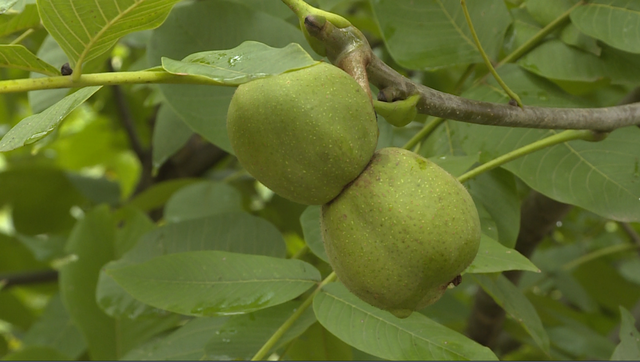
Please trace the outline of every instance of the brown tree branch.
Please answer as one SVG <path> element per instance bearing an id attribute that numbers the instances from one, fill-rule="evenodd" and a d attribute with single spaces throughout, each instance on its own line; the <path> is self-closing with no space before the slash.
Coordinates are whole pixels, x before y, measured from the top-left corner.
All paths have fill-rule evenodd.
<path id="1" fill-rule="evenodd" d="M 345 64 L 341 64 L 342 56 L 355 48 L 369 53 L 366 71 L 369 81 L 384 92 L 393 93 L 393 96 L 384 95 L 384 100 L 403 99 L 418 93 L 421 97 L 417 105 L 418 113 L 476 124 L 545 129 L 587 129 L 606 132 L 622 127 L 640 124 L 640 103 L 600 108 L 574 108 L 514 107 L 506 103 L 502 104 L 471 100 L 454 95 L 441 92 L 413 82 L 396 71 L 381 60 L 375 55 L 359 30 L 353 26 L 338 28 L 328 21 L 324 22 L 319 27 L 317 22 L 304 22 L 308 32 L 313 36 L 322 41 L 326 48 L 327 56 L 332 63 L 345 69 Z"/>

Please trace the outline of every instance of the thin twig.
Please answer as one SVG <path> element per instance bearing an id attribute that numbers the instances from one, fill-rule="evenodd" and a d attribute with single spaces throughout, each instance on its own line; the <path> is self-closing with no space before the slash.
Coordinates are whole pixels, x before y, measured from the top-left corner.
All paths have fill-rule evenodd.
<path id="1" fill-rule="evenodd" d="M 593 141 L 595 136 L 593 132 L 586 130 L 567 130 L 539 140 L 514 150 L 492 160 L 477 167 L 458 177 L 458 181 L 465 182 L 483 173 L 500 166 L 515 159 L 519 158 L 544 148 L 549 147 L 566 142 L 580 139 Z"/>
<path id="2" fill-rule="evenodd" d="M 440 118 L 436 118 L 431 121 L 425 124 L 423 128 L 410 139 L 403 147 L 405 149 L 410 150 L 416 145 L 423 139 L 429 136 L 445 119 Z"/>
<path id="3" fill-rule="evenodd" d="M 519 47 L 500 61 L 496 67 L 497 68 L 507 63 L 515 61 L 521 57 L 543 40 L 546 36 L 569 21 L 570 13 L 578 7 L 583 5 L 585 1 L 580 1 L 550 23 Z"/>
<path id="4" fill-rule="evenodd" d="M 34 30 L 33 28 L 29 28 L 10 43 L 9 44 L 9 45 L 13 45 L 18 44 L 28 36 L 32 33 L 34 32 Z"/>
<path id="5" fill-rule="evenodd" d="M 264 359 L 266 355 L 276 344 L 288 329 L 289 330 L 294 323 L 306 310 L 312 303 L 314 298 L 326 284 L 333 282 L 337 277 L 334 271 L 324 279 L 310 295 L 309 294 L 300 306 L 278 329 L 254 356 L 251 360 L 254 361 Z"/>
<path id="6" fill-rule="evenodd" d="M 512 99 L 516 101 L 519 107 L 524 107 L 518 95 L 510 89 L 506 83 L 502 79 L 498 74 L 493 66 L 493 64 L 484 50 L 478 37 L 474 27 L 466 4 L 466 0 L 461 0 L 461 4 L 463 11 L 464 15 L 477 48 L 483 59 L 487 67 L 498 83 L 509 96 Z"/>
<path id="7" fill-rule="evenodd" d="M 37 284 L 42 283 L 53 282 L 58 280 L 58 272 L 55 270 L 43 270 L 45 271 L 28 272 L 4 275 L 0 275 L 0 281 L 4 283 L 4 287 L 5 289 L 13 286 L 31 284 Z"/>

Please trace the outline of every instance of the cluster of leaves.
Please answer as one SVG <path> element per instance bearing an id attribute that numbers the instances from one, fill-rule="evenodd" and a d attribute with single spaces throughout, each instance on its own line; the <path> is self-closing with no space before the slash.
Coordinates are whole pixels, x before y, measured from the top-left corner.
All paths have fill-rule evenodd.
<path id="1" fill-rule="evenodd" d="M 633 236 L 640 220 L 640 129 L 633 127 L 616 130 L 600 143 L 576 141 L 534 152 L 466 183 L 481 215 L 483 235 L 479 254 L 458 287 L 448 291 L 440 301 L 402 320 L 359 301 L 338 282 L 317 286 L 331 272 L 320 237 L 319 208 L 300 206 L 275 195 L 244 173 L 234 158 L 225 130 L 226 111 L 235 86 L 257 78 L 312 64 L 321 59 L 311 51 L 292 12 L 281 2 L 269 0 L 118 0 L 1 0 L 0 25 L 0 91 L 17 90 L 29 80 L 30 92 L 6 94 L 0 98 L 0 247 L 0 280 L 10 283 L 0 293 L 0 357 L 7 359 L 248 359 L 273 353 L 283 359 L 582 359 L 640 359 L 640 337 L 628 310 L 640 310 L 640 257 Z M 471 18 L 484 49 L 495 62 L 523 46 L 531 49 L 521 57 L 496 69 L 525 105 L 548 107 L 598 107 L 615 105 L 640 84 L 640 38 L 640 6 L 627 0 L 598 0 L 578 7 L 546 37 L 535 40 L 541 28 L 555 23 L 578 2 L 571 0 L 490 0 L 468 2 Z M 377 56 L 418 83 L 468 98 L 503 103 L 510 99 L 487 75 L 457 0 L 318 0 L 316 6 L 342 15 L 367 35 Z M 553 134 L 555 130 L 512 129 L 444 121 L 414 149 L 458 177 L 476 165 Z M 532 189 L 575 207 L 529 259 L 514 250 L 519 231 L 521 202 Z M 507 313 L 500 347 L 491 350 L 465 337 L 476 291 L 485 290 Z M 379 117 L 379 147 L 402 146 L 429 121 L 420 115 L 410 125 L 397 129 Z M 205 140 L 222 155 L 199 174 L 179 171 L 189 149 Z M 153 78 L 132 86 L 101 87 L 159 75 L 167 78 L 188 75 L 194 84 L 165 84 Z M 40 271 L 37 275 L 58 275 L 57 281 L 23 285 L 15 281 Z M 501 273 L 512 270 L 526 271 L 516 286 Z M 83 83 L 91 73 L 104 73 L 103 83 Z M 63 77 L 58 70 L 67 61 L 74 73 Z M 52 82 L 81 89 L 47 89 Z M 167 164 L 178 170 L 167 177 Z"/>

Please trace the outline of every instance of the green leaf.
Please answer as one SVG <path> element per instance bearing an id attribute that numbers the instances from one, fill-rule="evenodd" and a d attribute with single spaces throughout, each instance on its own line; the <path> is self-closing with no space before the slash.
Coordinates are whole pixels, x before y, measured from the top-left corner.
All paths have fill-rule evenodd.
<path id="1" fill-rule="evenodd" d="M 168 360 L 187 361 L 204 360 L 206 355 L 204 349 L 208 340 L 216 335 L 229 317 L 215 317 L 193 318 L 184 325 L 165 337 L 150 342 L 131 351 L 124 356 L 121 360 Z"/>
<path id="2" fill-rule="evenodd" d="M 47 75 L 56 76 L 60 75 L 59 70 L 39 58 L 22 45 L 0 45 L 0 68 L 11 68 L 40 73 Z"/>
<path id="3" fill-rule="evenodd" d="M 517 251 L 506 247 L 500 243 L 482 233 L 479 251 L 471 265 L 466 269 L 465 273 L 490 273 L 511 270 L 523 270 L 536 272 L 540 272 L 539 268 L 535 266 L 532 262 Z"/>
<path id="4" fill-rule="evenodd" d="M 87 213 L 83 219 L 77 223 L 68 239 L 67 252 L 77 255 L 77 261 L 65 265 L 60 271 L 60 288 L 62 300 L 74 323 L 80 330 L 84 336 L 92 359 L 117 359 L 116 321 L 103 313 L 95 302 L 95 290 L 101 267 L 113 258 L 113 243 L 115 235 L 115 226 L 106 205 Z"/>
<path id="5" fill-rule="evenodd" d="M 318 64 L 299 44 L 292 43 L 282 48 L 274 48 L 256 41 L 246 41 L 233 49 L 214 51 L 209 51 L 192 54 L 179 61 L 164 57 L 162 59 L 162 65 L 165 70 L 174 74 L 188 74 L 202 76 L 221 83 L 221 85 L 236 86 L 253 80 L 272 76 Z"/>
<path id="6" fill-rule="evenodd" d="M 614 351 L 611 360 L 640 360 L 640 334 L 635 326 L 635 319 L 624 307 L 620 306 L 621 322 L 620 333 L 619 331 L 620 342 Z"/>
<path id="7" fill-rule="evenodd" d="M 100 86 L 93 86 L 84 88 L 68 96 L 42 112 L 28 117 L 24 119 L 10 130 L 0 141 L 0 152 L 6 152 L 35 142 L 43 138 L 54 130 L 65 117 L 84 102 L 102 87 Z"/>
<path id="8" fill-rule="evenodd" d="M 241 212 L 233 212 L 168 224 L 147 233 L 130 252 L 125 255 L 123 259 L 131 263 L 137 263 L 147 261 L 155 257 L 175 253 L 200 250 L 219 250 L 240 253 L 270 256 L 282 258 L 287 253 L 283 237 L 273 225 L 264 219 Z"/>
<path id="9" fill-rule="evenodd" d="M 463 14 L 459 1 L 451 0 L 421 1 L 403 0 L 369 0 L 387 47 L 394 60 L 404 68 L 426 70 L 458 64 L 481 63 L 482 59 L 476 47 Z M 467 5 L 477 34 L 484 49 L 490 58 L 496 60 L 505 33 L 512 20 L 502 0 L 488 0 L 480 2 L 469 1 Z"/>
<path id="10" fill-rule="evenodd" d="M 86 1 L 81 4 L 75 4 L 73 0 L 38 0 L 37 2 L 41 18 L 44 26 L 60 45 L 67 55 L 73 69 L 107 52 L 123 35 L 138 31 L 157 27 L 165 20 L 174 4 L 180 0 L 124 0 Z"/>
<path id="11" fill-rule="evenodd" d="M 640 61 L 640 55 L 626 52 L 604 45 L 603 44 L 601 56 L 612 83 L 634 86 L 640 84 L 640 69 L 636 66 Z"/>
<path id="12" fill-rule="evenodd" d="M 150 211 L 162 207 L 175 192 L 188 185 L 201 181 L 200 179 L 192 178 L 182 178 L 180 179 L 166 181 L 153 185 L 134 197 L 129 203 L 128 205 L 139 209 L 142 211 Z"/>
<path id="13" fill-rule="evenodd" d="M 581 284 L 576 281 L 571 274 L 563 270 L 557 270 L 552 273 L 557 288 L 568 301 L 582 310 L 588 313 L 593 313 L 598 311 L 598 305 Z"/>
<path id="14" fill-rule="evenodd" d="M 164 214 L 166 220 L 173 223 L 191 219 L 232 212 L 243 212 L 241 194 L 233 187 L 225 183 L 206 181 L 187 186 L 177 191 L 168 201 L 165 207 Z"/>
<path id="15" fill-rule="evenodd" d="M 415 313 L 404 319 L 398 319 L 391 314 L 369 305 L 352 295 L 341 283 L 337 282 L 325 286 L 314 298 L 313 307 L 319 322 L 328 330 L 340 339 L 358 349 L 378 357 L 391 360 L 498 360 L 490 349 L 481 345 L 454 331 L 434 322 L 420 313 Z"/>
<path id="16" fill-rule="evenodd" d="M 178 316 L 169 314 L 136 321 L 126 318 L 117 319 L 108 317 L 99 307 L 96 300 L 96 286 L 99 274 L 104 265 L 114 257 L 116 232 L 114 219 L 109 213 L 108 207 L 102 206 L 92 210 L 74 227 L 67 244 L 67 251 L 78 258 L 60 269 L 60 285 L 62 300 L 74 323 L 80 330 L 84 336 L 89 350 L 89 355 L 94 359 L 118 359 L 125 353 L 151 336 L 176 324 Z"/>
<path id="17" fill-rule="evenodd" d="M 4 14 L 0 6 L 0 14 L 3 14 L 0 19 L 0 36 L 5 36 L 15 32 L 32 28 L 38 27 L 40 23 L 40 19 L 38 15 L 38 10 L 36 4 L 30 4 L 25 7 L 23 11 L 17 14 Z"/>
<path id="18" fill-rule="evenodd" d="M 619 272 L 625 279 L 636 284 L 640 285 L 640 259 L 634 258 L 635 259 L 626 260 L 622 261 L 618 266 Z"/>
<path id="19" fill-rule="evenodd" d="M 194 133 L 184 122 L 167 104 L 163 104 L 158 112 L 155 125 L 153 129 L 152 148 L 153 167 L 158 168 L 170 157 L 183 147 Z"/>
<path id="20" fill-rule="evenodd" d="M 574 141 L 546 148 L 510 162 L 502 166 L 537 191 L 558 201 L 579 206 L 605 217 L 620 221 L 634 222 L 640 220 L 640 214 L 637 210 L 640 203 L 640 148 L 634 146 L 640 136 L 640 130 L 636 127 L 626 127 L 612 132 L 604 141 L 598 142 Z M 491 126 L 481 126 L 458 122 L 454 124 L 461 137 L 463 148 L 470 153 L 481 151 L 481 161 L 484 162 L 558 132 L 554 130 L 521 129 Z M 533 79 L 506 65 L 499 73 L 515 92 L 521 95 L 525 104 L 552 107 L 589 107 L 580 101 L 539 80 Z M 473 99 L 501 103 L 505 103 L 509 99 L 494 87 L 489 85 L 478 87 L 468 92 L 464 96 Z"/>
<path id="21" fill-rule="evenodd" d="M 574 356 L 572 359 L 588 360 L 605 360 L 611 356 L 614 350 L 614 345 L 608 338 L 583 325 L 578 325 L 575 323 L 570 325 L 553 327 L 548 328 L 548 333 L 552 342 L 557 348 Z"/>
<path id="22" fill-rule="evenodd" d="M 271 224 L 265 220 L 245 213 L 228 213 L 209 217 L 189 220 L 169 224 L 153 230 L 142 236 L 133 249 L 126 253 L 122 259 L 111 263 L 106 267 L 114 269 L 128 265 L 145 262 L 155 257 L 188 251 L 207 250 L 217 250 L 277 257 L 284 257 L 286 252 L 285 242 L 279 231 Z M 96 297 L 101 308 L 108 314 L 114 316 L 126 316 L 130 318 L 136 318 L 142 315 L 154 315 L 159 311 L 136 300 L 110 277 L 103 271 L 100 275 Z"/>
<path id="23" fill-rule="evenodd" d="M 290 316 L 299 308 L 302 303 L 298 301 L 291 301 L 280 305 L 248 314 L 232 316 L 208 342 L 205 347 L 207 359 L 212 360 L 250 360 Z M 311 309 L 307 309 L 282 336 L 271 351 L 278 349 L 301 334 L 316 321 L 315 315 Z"/>
<path id="24" fill-rule="evenodd" d="M 569 46 L 560 41 L 553 39 L 545 42 L 538 46 L 518 60 L 517 64 L 521 66 L 525 69 L 533 73 L 549 79 L 567 81 L 594 82 L 602 79 L 606 77 L 607 73 L 602 60 L 593 54 Z M 563 61 L 557 61 L 557 59 L 563 59 Z"/>
<path id="25" fill-rule="evenodd" d="M 297 27 L 283 20 L 240 4 L 219 0 L 210 0 L 187 3 L 173 10 L 163 25 L 154 30 L 147 51 L 147 58 L 150 66 L 159 65 L 162 57 L 181 59 L 191 54 L 203 51 L 219 50 L 233 48 L 248 40 L 258 41 L 276 47 L 283 47 L 290 43 L 303 43 L 303 48 L 309 51 L 306 41 Z M 173 110 L 196 132 L 206 139 L 229 153 L 233 153 L 226 131 L 226 114 L 234 89 L 227 87 L 180 85 L 161 85 L 160 89 Z M 197 41 L 194 41 L 194 34 L 197 34 Z"/>
<path id="26" fill-rule="evenodd" d="M 0 173 L 0 205 L 11 204 L 12 210 L 13 226 L 18 233 L 28 235 L 35 235 L 47 233 L 66 234 L 73 226 L 76 220 L 69 213 L 70 208 L 75 205 L 81 205 L 86 201 L 61 170 L 47 167 L 14 167 Z"/>
<path id="27" fill-rule="evenodd" d="M 4 14 L 14 6 L 19 0 L 0 0 L 0 14 Z"/>
<path id="28" fill-rule="evenodd" d="M 30 236 L 19 234 L 15 237 L 30 250 L 35 258 L 39 261 L 50 261 L 64 256 L 64 248 L 67 238 L 63 236 L 59 235 L 40 234 L 35 236 Z"/>
<path id="29" fill-rule="evenodd" d="M 502 274 L 492 274 L 484 275 L 474 274 L 473 277 L 494 300 L 499 305 L 518 323 L 522 325 L 541 349 L 547 352 L 549 351 L 549 338 L 535 309 L 531 303 L 521 291 Z"/>
<path id="30" fill-rule="evenodd" d="M 320 220 L 321 212 L 321 206 L 308 206 L 300 217 L 300 221 L 302 228 L 305 242 L 314 254 L 325 262 L 329 262 L 324 246 L 322 236 Z"/>
<path id="31" fill-rule="evenodd" d="M 295 340 L 290 348 L 286 352 L 285 357 L 292 360 L 311 361 L 323 360 L 326 361 L 349 361 L 353 360 L 352 347 L 348 345 L 331 333 L 319 323 L 315 323 Z"/>
<path id="32" fill-rule="evenodd" d="M 314 267 L 302 261 L 282 259 L 263 256 L 239 254 L 219 251 L 199 251 L 165 255 L 143 263 L 115 269 L 106 268 L 106 273 L 138 300 L 158 308 L 188 315 L 199 316 L 225 315 L 250 312 L 283 303 L 296 297 L 308 289 L 320 280 L 320 274 Z"/>
<path id="33" fill-rule="evenodd" d="M 56 294 L 51 300 L 40 317 L 27 332 L 24 336 L 23 342 L 26 347 L 34 346 L 49 347 L 54 349 L 66 357 L 65 359 L 73 360 L 77 359 L 86 349 L 86 345 L 82 334 L 71 320 L 70 317 L 63 304 L 59 294 Z"/>
<path id="34" fill-rule="evenodd" d="M 633 53 L 640 53 L 640 39 L 638 39 L 638 31 L 640 31 L 640 7 L 629 1 L 603 0 L 590 3 L 579 7 L 572 11 L 570 15 L 572 23 L 584 33 L 621 50 Z"/>

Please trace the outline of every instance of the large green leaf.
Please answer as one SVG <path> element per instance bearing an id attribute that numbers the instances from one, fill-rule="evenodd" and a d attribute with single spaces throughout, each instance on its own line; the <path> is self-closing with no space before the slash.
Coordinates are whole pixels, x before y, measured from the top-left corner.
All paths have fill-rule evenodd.
<path id="1" fill-rule="evenodd" d="M 229 213 L 168 224 L 149 232 L 142 236 L 135 246 L 119 260 L 111 263 L 107 266 L 113 269 L 128 265 L 144 262 L 158 256 L 190 251 L 205 250 L 217 250 L 277 257 L 284 257 L 286 252 L 284 240 L 279 231 L 271 224 L 263 219 L 244 213 Z M 142 315 L 157 314 L 157 310 L 136 300 L 107 274 L 103 270 L 100 275 L 96 296 L 99 304 L 106 313 L 113 316 L 127 316 L 131 318 L 136 318 Z"/>
<path id="2" fill-rule="evenodd" d="M 211 0 L 194 2 L 175 8 L 163 25 L 153 31 L 146 56 L 150 65 L 159 65 L 162 57 L 181 59 L 191 54 L 204 51 L 231 49 L 248 40 L 258 41 L 274 47 L 283 47 L 290 43 L 301 43 L 305 49 L 309 49 L 305 39 L 297 28 L 283 20 L 240 4 L 221 0 Z M 162 92 L 174 111 L 196 132 L 212 143 L 228 152 L 232 153 L 226 130 L 226 114 L 229 103 L 234 92 L 234 88 L 224 87 L 184 85 L 160 85 Z M 194 41 L 194 34 L 197 34 L 197 41 Z"/>
<path id="3" fill-rule="evenodd" d="M 280 304 L 296 297 L 308 289 L 320 280 L 320 274 L 314 267 L 302 261 L 216 251 L 199 251 L 173 254 L 158 257 L 146 262 L 115 269 L 106 268 L 106 273 L 138 300 L 158 308 L 188 315 L 199 316 L 225 315 L 249 312 Z"/>
<path id="4" fill-rule="evenodd" d="M 610 0 L 596 0 L 579 7 L 571 12 L 570 16 L 572 23 L 579 28 L 582 32 L 621 50 L 633 53 L 640 53 L 640 41 L 638 34 L 640 31 L 640 7 L 637 3 L 632 1 Z"/>
<path id="5" fill-rule="evenodd" d="M 45 27 L 66 53 L 74 70 L 78 66 L 99 56 L 106 52 L 123 36 L 130 33 L 159 26 L 165 20 L 174 4 L 180 0 L 104 0 L 100 1 L 56 0 L 37 0 L 40 16 Z"/>
<path id="6" fill-rule="evenodd" d="M 466 269 L 465 273 L 490 273 L 511 270 L 523 270 L 536 272 L 540 272 L 539 268 L 535 266 L 532 262 L 517 251 L 504 246 L 500 243 L 484 234 L 482 234 L 479 251 L 471 265 Z"/>
<path id="7" fill-rule="evenodd" d="M 409 0 L 370 0 L 370 3 L 388 49 L 394 60 L 404 67 L 411 69 L 431 69 L 459 64 L 480 63 L 482 59 L 472 38 L 459 1 L 452 0 L 417 1 Z M 490 58 L 496 60 L 505 33 L 512 20 L 502 0 L 488 0 L 483 2 L 471 1 L 467 3 L 473 24 L 482 45 Z"/>
<path id="8" fill-rule="evenodd" d="M 321 259 L 328 263 L 328 257 L 325 250 L 322 238 L 320 219 L 321 213 L 321 206 L 308 206 L 300 217 L 300 221 L 302 228 L 305 242 L 313 253 Z"/>
<path id="9" fill-rule="evenodd" d="M 308 67 L 318 63 L 311 58 L 300 45 L 292 43 L 282 48 L 276 48 L 254 41 L 246 41 L 233 49 L 201 52 L 190 55 L 179 61 L 164 57 L 162 59 L 162 65 L 165 70 L 174 74 L 188 74 L 202 76 L 228 86 L 236 86 L 253 80 L 272 76 L 293 70 Z"/>
<path id="10" fill-rule="evenodd" d="M 168 201 L 165 207 L 164 213 L 165 219 L 169 222 L 179 222 L 185 220 L 210 216 L 232 212 L 242 212 L 242 202 L 240 193 L 234 188 L 225 183 L 206 181 L 184 187 L 175 193 Z"/>
<path id="11" fill-rule="evenodd" d="M 325 286 L 319 294 L 314 298 L 313 307 L 319 322 L 329 331 L 345 342 L 372 355 L 391 360 L 498 360 L 490 349 L 480 345 L 464 336 L 433 321 L 419 313 L 414 313 L 406 319 L 399 319 L 389 313 L 369 305 L 350 293 L 341 283 L 337 282 Z"/>
<path id="12" fill-rule="evenodd" d="M 291 301 L 280 305 L 248 314 L 232 316 L 208 342 L 205 347 L 207 359 L 212 360 L 250 360 L 291 315 L 300 307 L 301 301 Z M 315 315 L 311 309 L 307 309 L 282 336 L 271 350 L 272 351 L 284 345 L 301 334 L 316 321 Z"/>
<path id="13" fill-rule="evenodd" d="M 65 117 L 84 102 L 102 87 L 100 86 L 93 86 L 84 88 L 64 98 L 52 106 L 42 112 L 28 117 L 24 119 L 10 130 L 0 141 L 0 152 L 6 152 L 35 142 L 43 138 L 54 130 Z"/>
<path id="14" fill-rule="evenodd" d="M 492 274 L 482 275 L 476 274 L 473 277 L 494 300 L 499 305 L 510 315 L 512 316 L 517 323 L 521 324 L 524 328 L 531 336 L 537 345 L 545 351 L 549 352 L 549 338 L 535 309 L 526 296 L 502 274 Z"/>
<path id="15" fill-rule="evenodd" d="M 534 189 L 543 194 L 556 200 L 585 208 L 602 216 L 621 221 L 640 221 L 640 172 L 638 168 L 640 157 L 640 148 L 634 146 L 640 136 L 640 130 L 636 126 L 613 131 L 604 141 L 598 142 L 574 141 L 546 148 L 510 162 L 502 166 L 517 176 Z M 481 126 L 464 123 L 454 123 L 461 135 L 463 147 L 468 153 L 481 152 L 481 160 L 484 162 L 559 132 L 554 130 L 521 129 L 492 126 Z M 499 73 L 515 92 L 521 94 L 525 103 L 531 105 L 567 107 L 582 103 L 537 79 L 532 78 L 511 67 L 505 67 Z M 478 87 L 464 94 L 469 98 L 493 102 L 506 103 L 509 99 L 489 81 L 490 85 Z"/>
<path id="16" fill-rule="evenodd" d="M 611 360 L 640 360 L 640 334 L 635 326 L 635 319 L 624 307 L 620 306 L 621 322 L 620 333 L 619 331 L 620 342 L 614 351 Z"/>

